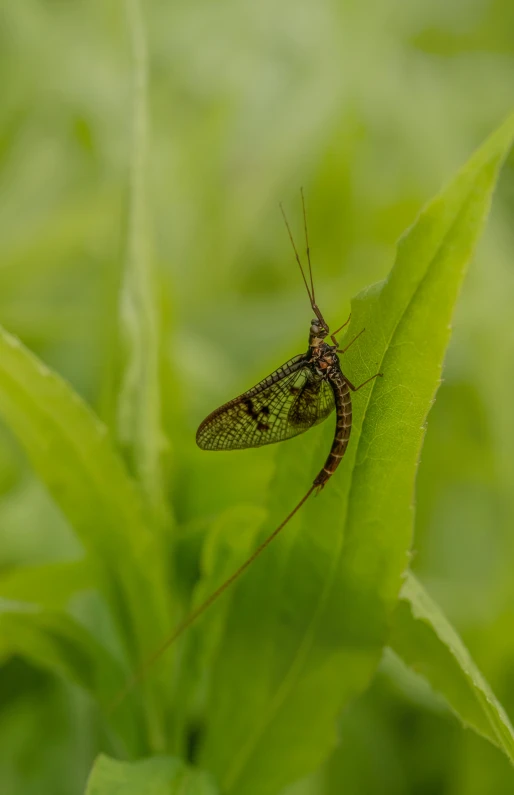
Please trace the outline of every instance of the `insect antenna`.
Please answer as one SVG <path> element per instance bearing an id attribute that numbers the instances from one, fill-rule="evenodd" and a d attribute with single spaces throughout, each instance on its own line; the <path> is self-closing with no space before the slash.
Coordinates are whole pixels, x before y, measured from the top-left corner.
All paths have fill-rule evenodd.
<path id="1" fill-rule="evenodd" d="M 315 298 L 315 294 L 313 278 L 311 262 L 310 255 L 310 249 L 309 244 L 307 222 L 305 201 L 303 187 L 301 187 L 300 190 L 302 202 L 303 217 L 306 247 L 306 251 L 309 269 L 310 280 L 311 288 L 311 294 L 313 303 L 316 304 Z"/>
<path id="2" fill-rule="evenodd" d="M 279 204 L 282 214 L 289 236 L 295 255 L 297 263 L 298 263 L 305 286 L 308 294 L 313 311 L 315 311 L 314 306 L 314 293 L 313 288 L 311 293 L 305 274 L 293 237 L 282 203 Z M 311 274 L 311 285 L 312 283 L 312 272 Z"/>
<path id="3" fill-rule="evenodd" d="M 280 207 L 289 236 L 302 276 L 310 301 L 311 307 L 325 330 L 327 336 L 329 332 L 329 327 L 316 303 L 313 278 L 310 255 L 310 251 L 307 228 L 306 211 L 303 188 L 301 188 L 302 203 L 307 256 L 309 269 L 310 288 L 294 241 L 294 239 L 281 202 Z"/>

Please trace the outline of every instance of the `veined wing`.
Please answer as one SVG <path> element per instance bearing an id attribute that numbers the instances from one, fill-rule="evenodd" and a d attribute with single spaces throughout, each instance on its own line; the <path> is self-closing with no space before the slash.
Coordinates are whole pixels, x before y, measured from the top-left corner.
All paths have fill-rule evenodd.
<path id="1" fill-rule="evenodd" d="M 251 389 L 217 409 L 203 421 L 197 432 L 196 442 L 202 449 L 219 450 L 240 449 L 259 446 L 282 441 L 302 433 L 326 418 L 335 407 L 333 392 L 328 382 L 315 374 L 308 365 L 306 355 L 302 354 L 292 359 Z"/>

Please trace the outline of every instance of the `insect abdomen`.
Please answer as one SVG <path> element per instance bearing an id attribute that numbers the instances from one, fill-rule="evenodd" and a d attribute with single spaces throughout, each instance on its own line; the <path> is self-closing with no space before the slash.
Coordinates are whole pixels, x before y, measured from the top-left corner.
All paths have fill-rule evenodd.
<path id="1" fill-rule="evenodd" d="M 336 425 L 334 438 L 330 452 L 322 469 L 314 480 L 314 485 L 322 488 L 336 470 L 340 463 L 346 451 L 351 433 L 352 419 L 352 407 L 349 387 L 343 377 L 332 379 L 330 381 L 334 393 L 336 408 Z"/>

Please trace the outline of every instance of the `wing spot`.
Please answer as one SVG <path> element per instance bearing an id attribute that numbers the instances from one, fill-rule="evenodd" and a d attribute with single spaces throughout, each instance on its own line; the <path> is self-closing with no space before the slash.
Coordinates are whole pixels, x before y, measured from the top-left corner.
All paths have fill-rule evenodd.
<path id="1" fill-rule="evenodd" d="M 243 402 L 244 405 L 247 412 L 253 419 L 257 419 L 258 417 L 258 412 L 255 411 L 253 402 L 250 398 L 246 398 Z"/>

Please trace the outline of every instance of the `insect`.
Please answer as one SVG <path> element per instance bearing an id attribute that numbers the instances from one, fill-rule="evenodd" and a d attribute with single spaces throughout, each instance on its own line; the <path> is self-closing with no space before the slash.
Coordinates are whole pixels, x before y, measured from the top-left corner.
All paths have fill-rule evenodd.
<path id="1" fill-rule="evenodd" d="M 335 434 L 327 459 L 307 492 L 282 522 L 254 551 L 249 558 L 202 603 L 189 614 L 134 676 L 114 705 L 118 704 L 151 666 L 186 629 L 236 581 L 283 529 L 315 490 L 321 490 L 339 466 L 348 445 L 352 423 L 351 392 L 355 392 L 382 373 L 377 373 L 355 387 L 341 369 L 339 355 L 345 353 L 364 331 L 363 328 L 343 349 L 339 349 L 336 335 L 349 323 L 350 318 L 332 334 L 316 302 L 310 254 L 303 189 L 301 193 L 309 282 L 306 277 L 286 216 L 281 205 L 281 210 L 315 318 L 311 321 L 307 351 L 294 357 L 250 389 L 212 412 L 199 426 L 196 436 L 197 445 L 206 450 L 230 450 L 261 446 L 286 440 L 302 433 L 323 421 L 335 410 L 336 414 Z M 333 344 L 325 342 L 329 336 Z"/>
<path id="2" fill-rule="evenodd" d="M 352 423 L 351 391 L 355 392 L 382 373 L 373 375 L 356 388 L 342 371 L 338 354 L 343 354 L 365 330 L 360 331 L 344 349 L 339 349 L 336 336 L 348 323 L 350 318 L 334 332 L 330 333 L 329 327 L 316 303 L 308 238 L 304 195 L 301 191 L 309 277 L 308 283 L 286 216 L 281 206 L 284 219 L 315 317 L 311 322 L 307 352 L 294 357 L 250 389 L 212 412 L 199 426 L 196 437 L 197 444 L 204 450 L 229 450 L 256 447 L 289 439 L 306 431 L 324 420 L 336 409 L 336 425 L 334 438 L 327 460 L 315 479 L 312 488 L 322 489 L 339 465 L 348 446 Z M 332 340 L 332 345 L 325 341 L 328 336 Z"/>

